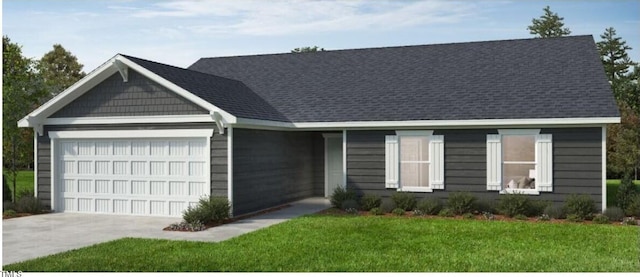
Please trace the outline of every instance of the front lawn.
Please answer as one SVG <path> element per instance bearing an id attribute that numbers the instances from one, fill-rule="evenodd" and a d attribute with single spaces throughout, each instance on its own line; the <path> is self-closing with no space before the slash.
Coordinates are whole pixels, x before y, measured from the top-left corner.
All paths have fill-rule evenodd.
<path id="1" fill-rule="evenodd" d="M 571 272 L 576 271 L 639 271 L 639 228 L 634 226 L 624 226 L 493 221 L 360 216 L 312 215 L 299 218 L 220 243 L 191 242 L 127 238 L 7 266 L 2 270 L 25 271 L 288 271 L 296 272 L 353 271 L 416 271 L 420 272 L 445 271 L 498 271 L 502 272 L 543 271 Z"/>

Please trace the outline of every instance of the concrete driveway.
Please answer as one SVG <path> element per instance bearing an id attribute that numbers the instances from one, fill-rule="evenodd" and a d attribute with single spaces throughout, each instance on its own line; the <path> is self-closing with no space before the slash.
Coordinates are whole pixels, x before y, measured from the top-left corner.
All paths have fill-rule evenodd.
<path id="1" fill-rule="evenodd" d="M 314 213 L 330 207 L 329 201 L 323 198 L 309 198 L 297 202 L 291 203 L 291 207 L 212 228 L 199 232 L 176 232 L 162 231 L 162 229 L 172 223 L 180 221 L 180 218 L 131 216 L 82 214 L 70 213 L 56 213 L 32 216 L 3 220 L 2 225 L 3 232 L 2 243 L 3 249 L 2 264 L 4 265 L 36 258 L 126 237 L 164 239 L 218 242 L 279 223 L 306 214 Z"/>

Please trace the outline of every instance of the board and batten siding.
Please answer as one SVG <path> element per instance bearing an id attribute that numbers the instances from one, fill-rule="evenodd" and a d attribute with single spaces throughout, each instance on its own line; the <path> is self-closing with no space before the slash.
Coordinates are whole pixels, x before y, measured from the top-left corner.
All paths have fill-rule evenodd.
<path id="1" fill-rule="evenodd" d="M 317 187 L 317 181 L 325 176 L 316 176 L 318 172 L 324 173 L 318 162 L 325 159 L 316 157 L 318 151 L 316 143 L 323 142 L 321 133 L 309 132 L 288 132 L 246 129 L 234 128 L 233 141 L 233 212 L 235 216 L 254 212 L 316 195 L 320 191 Z"/>
<path id="2" fill-rule="evenodd" d="M 124 83 L 119 73 L 115 73 L 49 117 L 53 118 L 74 117 L 132 116 L 177 115 L 202 114 L 208 114 L 208 111 L 188 100 L 138 73 L 133 70 L 129 69 L 129 77 L 127 82 Z"/>
<path id="3" fill-rule="evenodd" d="M 532 199 L 550 201 L 559 206 L 569 194 L 589 194 L 600 208 L 602 203 L 601 140 L 601 128 L 550 128 L 541 130 L 541 134 L 553 134 L 553 193 L 544 192 L 536 196 L 527 196 Z M 417 197 L 435 197 L 446 200 L 450 192 L 461 191 L 471 192 L 479 199 L 493 202 L 497 201 L 500 194 L 495 191 L 486 191 L 486 134 L 498 134 L 497 129 L 471 129 L 469 130 L 435 130 L 433 135 L 444 135 L 445 151 L 445 189 L 427 193 L 413 193 Z M 377 194 L 387 198 L 397 190 L 385 188 L 385 135 L 395 135 L 394 129 L 386 131 L 347 131 L 347 186 L 356 190 L 359 195 L 368 194 Z"/>
<path id="4" fill-rule="evenodd" d="M 84 130 L 88 131 L 99 130 L 151 130 L 174 129 L 214 129 L 214 133 L 211 139 L 211 147 L 210 151 L 211 163 L 211 190 L 210 195 L 227 197 L 227 137 L 226 133 L 222 135 L 217 132 L 217 127 L 212 123 L 208 124 L 204 123 L 185 123 L 183 124 L 138 124 L 116 125 L 91 125 L 73 126 L 69 125 L 47 126 L 44 127 L 44 135 L 37 138 L 38 153 L 37 182 L 38 197 L 43 205 L 48 209 L 51 209 L 51 141 L 48 135 L 49 131 L 80 131 Z"/>

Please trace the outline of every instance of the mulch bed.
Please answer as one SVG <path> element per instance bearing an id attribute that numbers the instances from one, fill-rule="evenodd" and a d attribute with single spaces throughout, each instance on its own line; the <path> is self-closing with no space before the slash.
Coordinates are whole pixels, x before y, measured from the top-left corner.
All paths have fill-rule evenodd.
<path id="1" fill-rule="evenodd" d="M 202 231 L 207 229 L 241 220 L 256 216 L 261 215 L 287 208 L 292 206 L 289 204 L 283 205 L 267 209 L 258 212 L 242 215 L 237 217 L 231 218 L 225 220 L 221 223 L 217 222 L 211 222 L 207 223 Z M 185 229 L 179 230 L 173 230 L 168 226 L 164 228 L 163 227 L 163 231 L 167 231 L 190 232 L 198 232 Z"/>
<path id="2" fill-rule="evenodd" d="M 5 220 L 3 219 L 8 219 L 21 217 L 30 216 L 34 214 L 28 213 L 17 213 L 17 214 L 9 216 L 7 215 L 3 215 L 2 219 Z"/>
<path id="3" fill-rule="evenodd" d="M 589 220 L 586 220 L 582 222 L 574 222 L 563 219 L 551 219 L 547 221 L 542 221 L 535 217 L 529 217 L 525 220 L 520 220 L 502 215 L 494 214 L 494 219 L 492 220 L 485 219 L 482 214 L 475 214 L 473 219 L 467 219 L 460 215 L 452 217 L 444 217 L 436 215 L 431 215 L 417 216 L 413 215 L 413 212 L 406 212 L 402 217 L 410 218 L 425 218 L 429 219 L 434 218 L 443 218 L 463 220 L 499 221 L 504 221 L 511 222 L 516 221 L 523 222 L 548 223 L 571 224 L 596 224 Z M 328 208 L 315 214 L 328 215 L 356 216 L 357 215 L 336 208 Z M 383 215 L 373 215 L 366 211 L 359 211 L 357 216 L 384 217 L 401 217 L 391 213 L 387 213 Z M 621 223 L 623 222 L 611 222 L 607 225 L 627 226 Z M 640 227 L 640 219 L 639 219 L 636 226 Z"/>

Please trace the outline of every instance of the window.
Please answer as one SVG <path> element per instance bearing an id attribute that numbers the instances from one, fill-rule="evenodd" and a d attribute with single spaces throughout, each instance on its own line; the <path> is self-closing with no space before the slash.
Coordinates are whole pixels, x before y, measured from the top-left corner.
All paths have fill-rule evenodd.
<path id="1" fill-rule="evenodd" d="M 502 189 L 535 189 L 535 167 L 536 163 L 535 158 L 535 136 L 531 135 L 506 135 L 502 137 L 502 163 L 503 168 Z"/>
<path id="2" fill-rule="evenodd" d="M 552 191 L 552 136 L 549 134 L 539 134 L 540 129 L 512 129 L 504 130 L 500 129 L 498 135 L 487 135 L 487 189 L 497 191 L 504 193 L 514 193 L 537 194 L 542 191 Z"/>
<path id="3" fill-rule="evenodd" d="M 433 131 L 397 131 L 396 135 L 386 136 L 385 158 L 386 162 L 386 188 L 395 188 L 402 191 L 430 192 L 434 189 L 444 189 L 444 184 L 443 180 L 444 172 L 444 145 L 443 136 L 436 136 L 432 135 Z"/>

